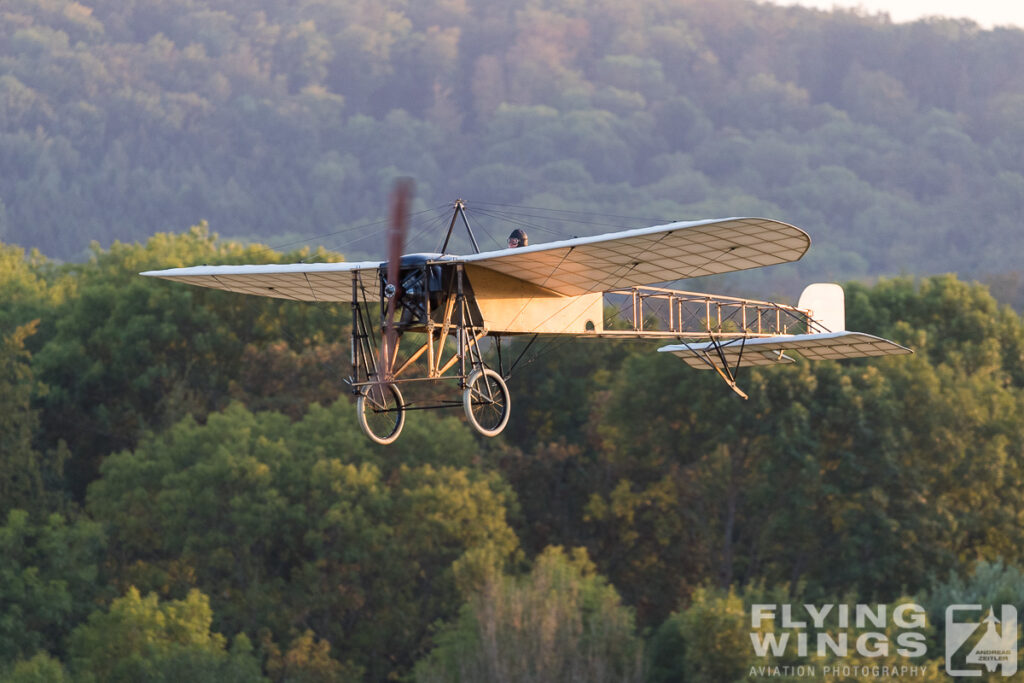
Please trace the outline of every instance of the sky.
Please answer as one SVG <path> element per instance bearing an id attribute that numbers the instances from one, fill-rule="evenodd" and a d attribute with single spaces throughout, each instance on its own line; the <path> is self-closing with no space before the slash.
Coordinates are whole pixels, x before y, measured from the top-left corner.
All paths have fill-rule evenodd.
<path id="1" fill-rule="evenodd" d="M 861 7 L 870 13 L 887 12 L 894 22 L 910 21 L 926 16 L 942 16 L 958 18 L 964 17 L 972 19 L 985 28 L 1008 25 L 1024 28 L 1024 3 L 1020 0 L 770 0 L 773 4 L 786 5 L 796 4 L 828 10 L 834 7 Z"/>

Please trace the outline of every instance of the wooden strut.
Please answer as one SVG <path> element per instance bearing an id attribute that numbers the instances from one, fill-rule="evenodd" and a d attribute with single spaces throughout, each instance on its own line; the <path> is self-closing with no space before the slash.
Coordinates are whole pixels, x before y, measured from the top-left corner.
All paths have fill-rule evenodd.
<path id="1" fill-rule="evenodd" d="M 422 356 L 424 352 L 428 351 L 431 344 L 425 343 L 405 361 L 400 368 L 393 372 L 393 377 L 396 378 L 404 372 L 408 367 Z"/>
<path id="2" fill-rule="evenodd" d="M 370 327 L 366 319 L 364 308 L 360 303 L 358 293 L 362 287 L 361 279 L 358 273 L 354 271 L 352 275 L 353 296 L 352 301 L 353 318 L 351 340 L 352 375 L 349 382 L 353 384 L 353 393 L 360 393 L 357 385 L 360 381 L 360 370 L 364 370 L 367 382 L 371 376 L 376 377 L 378 373 L 377 363 L 377 355 L 373 338 L 370 332 Z"/>
<path id="3" fill-rule="evenodd" d="M 438 377 L 443 373 L 440 369 L 440 365 L 443 354 L 444 345 L 451 327 L 451 319 L 455 304 L 455 298 L 449 294 L 446 303 L 445 311 L 442 319 L 441 332 L 439 336 L 439 347 L 429 360 L 431 378 Z"/>
<path id="4" fill-rule="evenodd" d="M 465 338 L 464 347 L 466 351 L 471 351 L 482 338 L 486 336 L 486 331 L 482 330 L 480 332 L 471 336 Z M 439 371 L 438 375 L 441 375 L 457 363 L 465 358 L 463 354 L 456 353 Z"/>
<path id="5" fill-rule="evenodd" d="M 436 326 L 432 321 L 428 322 L 427 340 L 392 373 L 392 378 L 397 378 L 405 372 L 426 353 L 428 369 L 427 379 L 438 379 L 458 362 L 465 360 L 468 353 L 471 365 L 475 367 L 483 363 L 479 342 L 488 334 L 484 328 L 468 328 L 465 324 L 469 317 L 464 290 L 455 295 L 447 297 L 441 324 Z M 445 344 L 453 326 L 459 334 L 458 347 L 452 357 L 443 364 Z M 453 324 L 452 319 L 459 300 L 459 321 Z M 392 365 L 397 361 L 398 344 L 396 344 Z M 462 284 L 460 277 L 458 285 Z"/>

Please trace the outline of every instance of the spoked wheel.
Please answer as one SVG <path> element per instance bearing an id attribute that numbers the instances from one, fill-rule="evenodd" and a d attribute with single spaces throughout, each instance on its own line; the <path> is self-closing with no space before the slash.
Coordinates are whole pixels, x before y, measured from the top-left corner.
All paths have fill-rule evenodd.
<path id="1" fill-rule="evenodd" d="M 382 445 L 392 444 L 401 433 L 405 420 L 405 406 L 403 397 L 396 384 L 370 384 L 363 389 L 357 401 L 357 414 L 360 427 L 371 440 Z"/>
<path id="2" fill-rule="evenodd" d="M 474 370 L 469 377 L 463 396 L 463 401 L 466 414 L 471 425 L 484 436 L 493 437 L 501 433 L 507 424 L 510 413 L 510 397 L 506 383 L 498 373 L 488 368 Z"/>

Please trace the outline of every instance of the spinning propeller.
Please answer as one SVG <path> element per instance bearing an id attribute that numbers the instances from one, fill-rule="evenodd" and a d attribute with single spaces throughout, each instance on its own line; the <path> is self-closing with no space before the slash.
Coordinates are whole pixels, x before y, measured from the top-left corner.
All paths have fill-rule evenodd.
<path id="1" fill-rule="evenodd" d="M 394 321 L 397 302 L 402 293 L 402 286 L 400 281 L 401 261 L 405 238 L 408 230 L 409 211 L 413 193 L 413 180 L 406 178 L 396 180 L 391 199 L 390 224 L 388 231 L 388 254 L 387 279 L 384 290 L 387 301 L 387 307 L 382 338 L 381 355 L 378 371 L 378 383 L 382 384 L 392 381 L 392 368 L 397 348 L 397 334 Z"/>

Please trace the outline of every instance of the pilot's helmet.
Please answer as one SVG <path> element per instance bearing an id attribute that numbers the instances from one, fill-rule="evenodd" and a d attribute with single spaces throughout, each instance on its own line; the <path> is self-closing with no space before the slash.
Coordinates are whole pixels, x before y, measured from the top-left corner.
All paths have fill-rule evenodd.
<path id="1" fill-rule="evenodd" d="M 511 248 L 523 247 L 528 246 L 528 236 L 522 229 L 514 229 L 508 238 L 508 247 Z"/>

